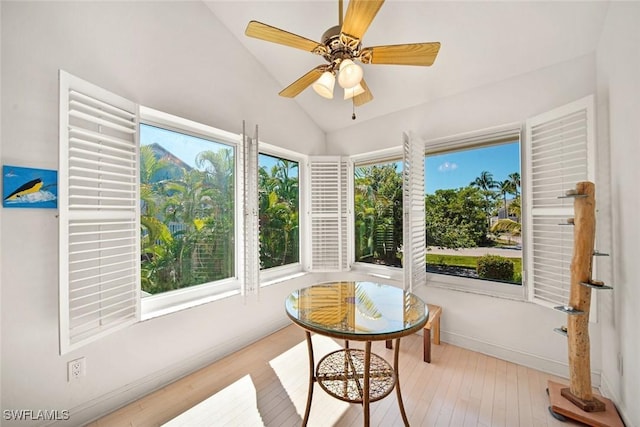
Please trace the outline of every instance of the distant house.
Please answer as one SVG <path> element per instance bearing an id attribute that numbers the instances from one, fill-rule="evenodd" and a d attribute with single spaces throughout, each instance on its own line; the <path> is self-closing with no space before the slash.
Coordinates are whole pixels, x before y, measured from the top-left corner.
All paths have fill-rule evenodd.
<path id="1" fill-rule="evenodd" d="M 509 208 L 511 204 L 514 200 L 512 198 L 511 200 L 507 200 L 507 208 L 506 212 L 504 206 L 502 206 L 498 209 L 497 213 L 497 217 L 492 218 L 492 223 L 494 218 L 496 220 L 500 219 L 504 219 L 508 218 L 513 220 L 516 221 L 518 220 L 517 216 L 513 214 L 508 212 Z"/>
<path id="2" fill-rule="evenodd" d="M 157 143 L 153 143 L 148 145 L 152 150 L 156 159 L 165 161 L 169 165 L 154 173 L 151 178 L 151 182 L 156 182 L 174 179 L 182 177 L 185 171 L 189 171 L 194 169 L 178 157 Z"/>

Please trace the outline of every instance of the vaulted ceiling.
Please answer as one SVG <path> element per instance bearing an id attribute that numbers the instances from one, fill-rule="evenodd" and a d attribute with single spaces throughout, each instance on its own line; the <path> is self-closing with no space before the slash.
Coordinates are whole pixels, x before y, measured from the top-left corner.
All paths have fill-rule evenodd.
<path id="1" fill-rule="evenodd" d="M 597 1 L 573 2 L 548 1 L 544 2 L 426 1 L 386 0 L 362 40 L 364 46 L 439 41 L 442 47 L 432 67 L 363 64 L 365 79 L 374 97 L 373 101 L 356 108 L 357 120 L 352 122 L 352 102 L 343 100 L 337 83 L 334 98 L 330 100 L 320 97 L 309 87 L 294 99 L 286 101 L 297 103 L 326 133 L 381 116 L 516 76 L 594 52 L 596 48 L 609 3 Z M 309 1 L 213 1 L 204 2 L 283 89 L 312 68 L 327 62 L 321 57 L 301 50 L 247 37 L 244 32 L 249 20 L 256 20 L 319 42 L 326 29 L 338 24 L 338 0 Z M 345 0 L 344 11 L 349 3 Z"/>

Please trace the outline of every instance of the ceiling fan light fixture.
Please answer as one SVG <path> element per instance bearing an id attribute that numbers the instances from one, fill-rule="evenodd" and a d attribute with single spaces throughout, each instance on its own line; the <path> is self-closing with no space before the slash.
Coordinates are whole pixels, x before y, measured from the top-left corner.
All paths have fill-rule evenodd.
<path id="1" fill-rule="evenodd" d="M 315 92 L 321 96 L 328 99 L 332 99 L 335 82 L 335 76 L 329 71 L 325 71 L 316 81 L 312 86 Z"/>
<path id="2" fill-rule="evenodd" d="M 340 62 L 338 82 L 341 87 L 345 89 L 349 89 L 353 88 L 359 84 L 363 77 L 363 71 L 361 67 L 353 62 L 351 59 L 345 59 Z"/>
<path id="3" fill-rule="evenodd" d="M 355 87 L 348 89 L 344 89 L 344 100 L 347 100 L 359 95 L 365 92 L 365 90 L 359 82 Z"/>

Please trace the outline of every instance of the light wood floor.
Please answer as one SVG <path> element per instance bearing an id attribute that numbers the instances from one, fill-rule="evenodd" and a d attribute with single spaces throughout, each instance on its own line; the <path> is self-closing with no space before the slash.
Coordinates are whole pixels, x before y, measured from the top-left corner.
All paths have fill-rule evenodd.
<path id="1" fill-rule="evenodd" d="M 155 392 L 93 423 L 90 427 L 139 426 L 197 427 L 202 426 L 300 426 L 306 402 L 308 378 L 308 360 L 304 331 L 292 325 L 265 338 L 242 350 Z M 547 380 L 567 383 L 564 379 L 445 343 L 432 346 L 432 364 L 422 362 L 422 337 L 417 334 L 402 339 L 400 354 L 400 384 L 406 411 L 412 426 L 574 426 L 579 424 L 571 422 L 561 423 L 548 414 Z M 361 426 L 363 421 L 361 406 L 340 401 L 329 396 L 316 383 L 309 422 L 309 426 Z M 403 426 L 395 391 L 382 400 L 371 404 L 371 426 Z M 326 353 L 340 347 L 341 343 L 315 334 L 313 338 L 316 362 Z M 391 361 L 394 350 L 387 350 L 382 341 L 373 344 L 373 352 Z"/>

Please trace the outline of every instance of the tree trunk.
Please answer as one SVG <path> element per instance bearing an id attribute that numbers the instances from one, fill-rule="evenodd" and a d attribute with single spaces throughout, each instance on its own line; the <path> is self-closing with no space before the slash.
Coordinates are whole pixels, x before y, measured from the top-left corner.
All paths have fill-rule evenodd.
<path id="1" fill-rule="evenodd" d="M 593 397 L 591 380 L 590 361 L 589 316 L 591 297 L 591 288 L 580 284 L 591 282 L 592 263 L 595 239 L 595 193 L 594 184 L 590 182 L 579 182 L 576 187 L 578 194 L 587 196 L 574 199 L 574 251 L 571 266 L 571 284 L 569 302 L 569 306 L 584 313 L 568 315 L 568 323 L 567 327 L 569 358 L 570 388 L 562 390 L 562 395 L 587 412 L 601 411 L 605 409 L 602 403 Z"/>

